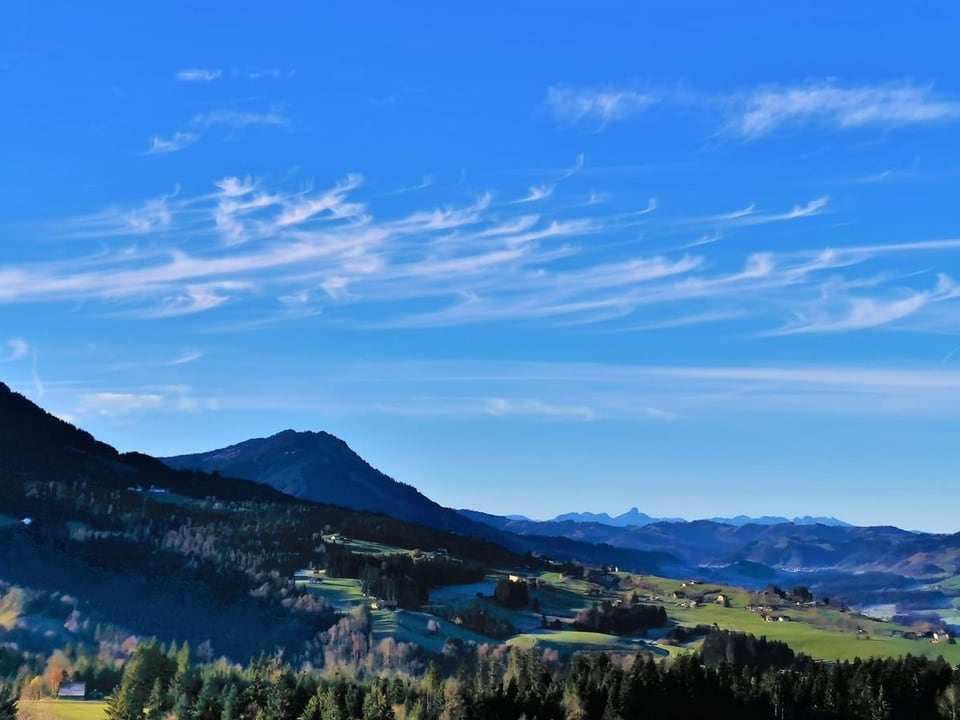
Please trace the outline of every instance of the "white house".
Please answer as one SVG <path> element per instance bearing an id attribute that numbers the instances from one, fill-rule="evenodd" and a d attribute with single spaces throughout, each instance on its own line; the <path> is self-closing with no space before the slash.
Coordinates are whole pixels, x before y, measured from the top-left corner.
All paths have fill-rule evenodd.
<path id="1" fill-rule="evenodd" d="M 86 695 L 86 683 L 81 682 L 77 683 L 65 683 L 60 686 L 58 693 L 58 698 L 84 699 Z"/>

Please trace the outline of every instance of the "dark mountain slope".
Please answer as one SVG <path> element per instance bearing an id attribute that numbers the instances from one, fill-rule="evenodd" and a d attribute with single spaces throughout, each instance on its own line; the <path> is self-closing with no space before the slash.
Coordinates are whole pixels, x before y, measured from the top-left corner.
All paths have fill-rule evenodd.
<path id="1" fill-rule="evenodd" d="M 222 499 L 279 502 L 290 502 L 291 498 L 267 485 L 249 481 L 233 481 L 198 473 L 176 471 L 154 458 L 138 453 L 122 454 L 112 447 L 95 439 L 88 433 L 48 413 L 0 382 L 0 486 L 4 478 L 74 482 L 85 482 L 105 487 L 124 488 L 131 486 L 156 487 L 190 497 L 215 496 Z"/>

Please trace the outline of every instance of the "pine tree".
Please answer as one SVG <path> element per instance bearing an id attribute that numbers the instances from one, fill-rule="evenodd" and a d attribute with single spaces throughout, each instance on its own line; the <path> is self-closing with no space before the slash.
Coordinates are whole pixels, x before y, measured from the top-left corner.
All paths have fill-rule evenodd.
<path id="1" fill-rule="evenodd" d="M 167 700 L 161 679 L 158 677 L 154 682 L 144 710 L 146 717 L 150 720 L 159 720 L 163 715 L 168 706 Z"/>
<path id="2" fill-rule="evenodd" d="M 374 684 L 366 695 L 363 701 L 363 720 L 395 720 L 395 715 L 393 710 L 389 703 L 385 693 L 379 684 Z"/>
<path id="3" fill-rule="evenodd" d="M 960 686 L 954 681 L 944 689 L 937 699 L 937 707 L 939 716 L 945 720 L 960 720 Z M 0 718 L 2 718 L 2 713 L 0 713 Z"/>
<path id="4" fill-rule="evenodd" d="M 18 703 L 14 696 L 12 687 L 0 687 L 0 720 L 16 720 L 18 711 Z"/>
<path id="5" fill-rule="evenodd" d="M 165 697 L 161 697 L 174 674 L 174 665 L 167 657 L 165 651 L 152 640 L 137 646 L 125 668 L 119 688 L 113 695 L 107 710 L 107 720 L 140 720 L 150 701 L 154 701 L 154 707 L 168 709 Z M 151 697 L 158 683 L 160 687 L 156 698 Z"/>
<path id="6" fill-rule="evenodd" d="M 223 709 L 220 718 L 223 720 L 239 720 L 241 715 L 240 700 L 240 693 L 236 683 L 231 683 L 223 701 Z"/>
<path id="7" fill-rule="evenodd" d="M 220 720 L 223 709 L 223 704 L 218 689 L 212 676 L 207 676 L 204 679 L 194 704 L 191 714 L 194 720 Z"/>

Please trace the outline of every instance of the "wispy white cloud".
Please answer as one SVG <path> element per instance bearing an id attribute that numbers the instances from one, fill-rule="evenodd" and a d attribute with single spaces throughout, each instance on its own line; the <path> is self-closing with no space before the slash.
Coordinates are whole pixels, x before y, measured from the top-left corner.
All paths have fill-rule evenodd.
<path id="1" fill-rule="evenodd" d="M 574 125 L 602 127 L 612 122 L 625 120 L 643 113 L 658 102 L 660 98 L 653 93 L 624 86 L 576 87 L 561 85 L 553 85 L 548 88 L 545 105 L 558 121 Z"/>
<path id="2" fill-rule="evenodd" d="M 143 235 L 167 230 L 171 225 L 173 214 L 181 210 L 184 206 L 176 201 L 176 189 L 172 194 L 160 196 L 131 206 L 113 206 L 100 211 L 62 221 L 46 221 L 38 225 L 44 233 L 53 237 L 74 238 L 95 238 L 105 239 Z"/>
<path id="3" fill-rule="evenodd" d="M 642 332 L 687 327 L 697 325 L 704 325 L 730 321 L 744 317 L 744 311 L 727 310 L 725 311 L 707 311 L 678 316 L 668 317 L 664 319 L 634 326 L 617 327 L 611 332 Z"/>
<path id="4" fill-rule="evenodd" d="M 287 127 L 291 121 L 287 116 L 277 111 L 256 112 L 227 109 L 220 109 L 195 114 L 189 124 L 189 129 L 179 130 L 168 137 L 157 135 L 151 136 L 146 154 L 151 155 L 166 154 L 180 151 L 199 142 L 205 134 L 214 128 L 225 128 L 233 132 L 256 126 L 269 127 Z"/>
<path id="5" fill-rule="evenodd" d="M 719 226 L 746 226 L 788 221 L 815 216 L 823 213 L 829 202 L 829 197 L 823 196 L 801 204 L 794 205 L 790 210 L 781 212 L 763 212 L 758 210 L 756 204 L 752 203 L 741 209 L 719 214 L 685 220 L 682 222 L 696 224 L 709 224 Z"/>
<path id="6" fill-rule="evenodd" d="M 864 185 L 884 183 L 892 179 L 896 176 L 896 170 L 890 168 L 879 172 L 863 175 L 847 180 L 847 184 L 857 184 Z"/>
<path id="7" fill-rule="evenodd" d="M 752 216 L 756 210 L 756 206 L 754 202 L 742 209 L 733 211 L 716 216 L 710 219 L 723 220 L 739 220 L 740 218 Z"/>
<path id="8" fill-rule="evenodd" d="M 107 392 L 99 392 L 83 396 L 81 406 L 77 409 L 80 414 L 91 413 L 109 416 L 122 415 L 161 407 L 165 399 L 163 395 L 156 393 L 137 394 L 133 393 Z"/>
<path id="9" fill-rule="evenodd" d="M 245 77 L 252 80 L 292 78 L 295 74 L 295 70 L 285 70 L 275 67 L 249 71 L 244 73 Z"/>
<path id="10" fill-rule="evenodd" d="M 35 394 L 37 398 L 42 398 L 45 393 L 45 383 L 39 371 L 37 353 L 34 351 L 31 356 L 32 361 L 31 366 L 31 373 Z"/>
<path id="11" fill-rule="evenodd" d="M 528 398 L 518 399 L 497 397 L 487 399 L 484 404 L 484 411 L 488 414 L 495 416 L 515 416 L 536 417 L 552 419 L 567 419 L 592 420 L 596 418 L 596 412 L 589 407 L 575 405 L 571 406 L 557 405 L 545 402 L 541 400 Z"/>
<path id="12" fill-rule="evenodd" d="M 734 413 L 789 415 L 823 415 L 923 417 L 960 417 L 960 372 L 939 366 L 918 368 L 846 365 L 800 366 L 655 366 L 550 362 L 431 361 L 360 364 L 338 372 L 338 382 L 346 384 L 353 395 L 384 394 L 400 388 L 414 396 L 419 407 L 459 407 L 457 398 L 469 397 L 480 388 L 495 388 L 507 407 L 523 408 L 525 400 L 534 396 L 549 406 L 589 408 L 595 418 L 686 420 L 727 418 Z M 400 396 L 392 403 L 402 405 Z"/>
<path id="13" fill-rule="evenodd" d="M 865 127 L 891 128 L 911 125 L 936 123 L 960 119 L 960 101 L 948 96 L 938 95 L 931 85 L 918 85 L 908 82 L 871 85 L 846 85 L 830 80 L 818 80 L 795 85 L 769 85 L 730 96 L 721 101 L 726 105 L 728 114 L 725 131 L 745 139 L 756 139 L 785 127 L 816 125 L 832 129 L 847 129 Z"/>
<path id="14" fill-rule="evenodd" d="M 192 68 L 180 70 L 176 74 L 176 79 L 183 82 L 203 83 L 210 82 L 219 79 L 222 75 L 222 70 L 213 68 Z"/>
<path id="15" fill-rule="evenodd" d="M 159 318 L 169 318 L 198 313 L 213 309 L 230 301 L 233 293 L 250 290 L 252 286 L 250 282 L 230 281 L 223 280 L 214 282 L 193 284 L 187 285 L 184 290 L 174 295 L 160 298 L 158 305 L 152 308 L 140 311 L 138 314 L 144 317 Z"/>
<path id="16" fill-rule="evenodd" d="M 960 239 L 823 247 L 815 237 L 811 248 L 742 249 L 731 241 L 716 249 L 716 234 L 735 235 L 741 227 L 776 222 L 804 222 L 828 209 L 826 196 L 795 204 L 780 212 L 763 212 L 753 205 L 725 213 L 679 220 L 654 214 L 655 199 L 637 210 L 610 209 L 558 197 L 537 205 L 494 202 L 493 190 L 438 206 L 406 204 L 405 212 L 384 212 L 356 173 L 318 190 L 309 181 L 293 189 L 249 177 L 228 177 L 217 181 L 212 192 L 191 196 L 177 192 L 128 207 L 117 207 L 45 226 L 46 233 L 99 240 L 97 254 L 0 266 L 0 303 L 99 301 L 121 315 L 157 318 L 210 314 L 233 304 L 256 312 L 248 321 L 262 323 L 274 313 L 277 318 L 320 316 L 330 322 L 348 320 L 364 328 L 546 322 L 558 326 L 600 325 L 612 330 L 656 331 L 686 317 L 704 323 L 735 317 L 750 325 L 749 334 L 843 332 L 885 327 L 912 328 L 953 295 L 942 287 L 929 288 L 943 253 L 960 249 Z M 654 249 L 659 232 L 671 239 L 686 222 L 712 231 L 693 242 Z M 914 274 L 889 271 L 892 256 L 925 258 Z"/>
<path id="17" fill-rule="evenodd" d="M 425 175 L 420 182 L 412 185 L 400 187 L 383 193 L 384 196 L 394 196 L 419 191 L 431 187 L 435 184 L 435 179 L 433 175 Z"/>
<path id="18" fill-rule="evenodd" d="M 290 121 L 288 117 L 277 111 L 258 112 L 242 111 L 226 109 L 221 109 L 196 114 L 191 121 L 193 125 L 204 128 L 223 126 L 233 129 L 239 129 L 254 126 L 273 126 L 280 127 L 287 126 Z"/>
<path id="19" fill-rule="evenodd" d="M 168 138 L 164 138 L 160 136 L 156 135 L 151 138 L 147 154 L 162 154 L 176 152 L 184 149 L 196 143 L 200 138 L 199 134 L 191 132 L 182 132 L 178 131 Z"/>
<path id="20" fill-rule="evenodd" d="M 678 249 L 683 250 L 699 247 L 717 242 L 721 238 L 720 233 L 712 232 L 710 233 L 706 233 L 702 235 L 695 240 L 680 246 Z"/>
<path id="21" fill-rule="evenodd" d="M 841 309 L 832 313 L 828 311 L 811 317 L 804 314 L 799 314 L 796 322 L 773 333 L 779 335 L 817 333 L 832 333 L 873 328 L 893 323 L 913 315 L 922 309 L 930 300 L 930 294 L 923 292 L 913 292 L 901 298 L 887 300 L 876 298 L 851 298 L 843 300 Z"/>
<path id="22" fill-rule="evenodd" d="M 529 187 L 527 196 L 513 202 L 517 204 L 534 202 L 549 198 L 553 193 L 555 189 L 555 185 L 537 185 Z"/>
<path id="23" fill-rule="evenodd" d="M 563 171 L 557 181 L 562 181 L 570 178 L 576 175 L 582 171 L 585 165 L 586 158 L 584 153 L 580 153 L 576 158 L 573 166 Z"/>
<path id="24" fill-rule="evenodd" d="M 773 333 L 779 335 L 817 333 L 835 333 L 874 328 L 896 323 L 914 315 L 930 304 L 956 299 L 960 294 L 958 287 L 948 276 L 940 274 L 933 290 L 900 292 L 899 296 L 890 298 L 841 296 L 837 299 L 826 294 L 816 303 L 814 309 L 808 312 L 798 312 L 794 322 Z"/>
<path id="25" fill-rule="evenodd" d="M 205 356 L 203 352 L 196 350 L 189 350 L 174 358 L 163 363 L 165 366 L 179 366 L 193 363 Z"/>
<path id="26" fill-rule="evenodd" d="M 827 206 L 829 199 L 826 195 L 818 198 L 814 199 L 803 205 L 795 205 L 792 210 L 784 215 L 782 219 L 794 219 L 803 217 L 807 217 L 818 214 Z"/>
<path id="27" fill-rule="evenodd" d="M 31 351 L 31 344 L 22 337 L 14 337 L 6 341 L 7 353 L 0 357 L 0 362 L 12 362 L 27 357 Z"/>
<path id="28" fill-rule="evenodd" d="M 220 400 L 196 395 L 190 386 L 175 385 L 86 390 L 74 394 L 74 409 L 71 416 L 96 415 L 114 418 L 141 413 L 154 413 L 214 411 L 220 409 Z"/>
<path id="29" fill-rule="evenodd" d="M 346 201 L 347 194 L 361 185 L 364 180 L 360 174 L 351 174 L 329 191 L 315 195 L 311 195 L 308 190 L 294 199 L 285 203 L 284 209 L 276 219 L 277 227 L 285 227 L 295 225 L 299 225 L 312 218 L 323 215 L 336 219 L 352 218 L 361 215 L 364 209 L 364 205 L 360 203 L 351 203 Z"/>
<path id="30" fill-rule="evenodd" d="M 829 77 L 790 84 L 768 84 L 733 92 L 700 92 L 688 89 L 660 89 L 656 91 L 640 88 L 634 83 L 610 83 L 593 86 L 551 85 L 547 90 L 545 106 L 559 122 L 596 131 L 611 123 L 633 119 L 656 105 L 677 113 L 689 113 L 691 107 L 701 111 L 703 115 L 723 117 L 719 130 L 723 134 L 749 141 L 770 135 L 780 130 L 813 127 L 829 130 L 846 130 L 858 128 L 890 129 L 914 125 L 927 125 L 960 120 L 960 99 L 946 93 L 938 93 L 931 84 L 919 84 L 909 80 L 864 84 L 847 83 Z"/>

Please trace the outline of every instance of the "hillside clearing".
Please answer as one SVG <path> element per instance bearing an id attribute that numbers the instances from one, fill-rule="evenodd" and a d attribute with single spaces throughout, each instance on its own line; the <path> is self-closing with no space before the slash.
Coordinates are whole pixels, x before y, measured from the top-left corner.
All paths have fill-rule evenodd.
<path id="1" fill-rule="evenodd" d="M 104 720 L 107 707 L 107 701 L 94 701 L 51 699 L 44 699 L 36 701 L 20 701 L 18 717 L 21 720 Z"/>

